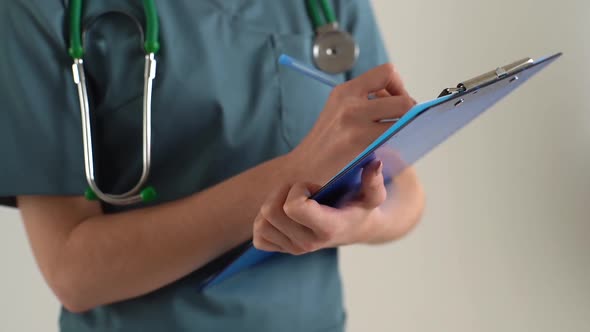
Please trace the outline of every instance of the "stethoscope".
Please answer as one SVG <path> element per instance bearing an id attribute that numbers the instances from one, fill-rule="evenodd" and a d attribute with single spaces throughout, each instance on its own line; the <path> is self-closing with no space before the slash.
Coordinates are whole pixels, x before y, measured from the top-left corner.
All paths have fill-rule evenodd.
<path id="1" fill-rule="evenodd" d="M 68 53 L 74 62 L 72 66 L 73 79 L 77 87 L 81 114 L 85 171 L 86 179 L 89 187 L 85 192 L 85 197 L 90 200 L 100 200 L 111 205 L 126 205 L 154 201 L 157 196 L 156 190 L 150 186 L 145 186 L 149 175 L 151 162 L 151 108 L 153 81 L 156 76 L 156 68 L 157 62 L 155 56 L 159 50 L 159 19 L 154 0 L 142 0 L 146 20 L 145 29 L 138 23 L 138 28 L 142 37 L 145 54 L 143 107 L 143 142 L 142 146 L 143 160 L 143 166 L 140 178 L 134 187 L 122 194 L 110 194 L 104 192 L 97 186 L 94 169 L 94 161 L 89 101 L 85 77 L 83 60 L 84 50 L 82 40 L 82 0 L 70 0 L 68 5 L 69 19 L 69 44 Z M 348 33 L 339 29 L 335 14 L 329 0 L 306 0 L 308 12 L 316 33 L 313 45 L 313 61 L 317 68 L 327 73 L 334 74 L 345 72 L 353 67 L 359 55 L 359 49 L 353 37 Z M 130 18 L 137 23 L 136 19 L 128 14 L 122 13 Z"/>

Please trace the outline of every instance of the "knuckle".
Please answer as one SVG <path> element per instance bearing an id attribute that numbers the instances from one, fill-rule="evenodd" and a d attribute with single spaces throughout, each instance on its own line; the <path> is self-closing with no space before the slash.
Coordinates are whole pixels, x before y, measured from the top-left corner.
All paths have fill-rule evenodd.
<path id="1" fill-rule="evenodd" d="M 300 245 L 296 245 L 294 244 L 291 249 L 291 251 L 290 253 L 296 256 L 299 256 L 307 253 L 308 252 L 304 247 Z"/>
<path id="2" fill-rule="evenodd" d="M 321 226 L 316 229 L 317 238 L 318 236 L 319 241 L 324 242 L 328 242 L 334 238 L 335 233 L 335 229 L 332 227 Z"/>
<path id="3" fill-rule="evenodd" d="M 312 240 L 314 241 L 309 241 L 305 243 L 302 246 L 302 248 L 305 252 L 310 253 L 319 250 L 321 246 L 320 242 L 316 240 Z"/>
<path id="4" fill-rule="evenodd" d="M 331 92 L 330 93 L 329 98 L 334 98 L 338 99 L 346 95 L 346 91 L 348 90 L 349 83 L 345 82 L 345 83 L 340 84 L 333 88 Z"/>
<path id="5" fill-rule="evenodd" d="M 392 63 L 386 63 L 381 66 L 381 67 L 383 71 L 390 73 L 394 73 L 396 72 L 396 68 L 394 64 Z"/>
<path id="6" fill-rule="evenodd" d="M 308 253 L 300 249 L 294 249 L 289 253 L 295 256 L 300 256 L 305 254 Z"/>
<path id="7" fill-rule="evenodd" d="M 259 235 L 261 237 L 265 238 L 269 236 L 270 234 L 270 226 L 267 220 L 263 222 L 261 222 L 256 231 L 255 229 L 255 234 Z"/>
<path id="8" fill-rule="evenodd" d="M 283 211 L 287 217 L 292 218 L 290 219 L 295 219 L 298 214 L 299 213 L 298 208 L 294 203 L 290 202 L 286 202 L 283 206 Z"/>
<path id="9" fill-rule="evenodd" d="M 263 222 L 262 219 L 258 218 L 254 221 L 253 226 L 253 233 L 255 233 L 255 234 L 260 231 Z"/>
<path id="10" fill-rule="evenodd" d="M 345 115 L 357 117 L 363 110 L 363 108 L 367 108 L 366 107 L 363 102 L 360 101 L 353 98 L 348 98 L 344 104 L 343 107 L 343 112 Z"/>
<path id="11" fill-rule="evenodd" d="M 412 98 L 408 96 L 404 96 L 402 100 L 401 105 L 404 111 L 405 112 L 409 111 L 414 105 L 414 102 Z"/>
<path id="12" fill-rule="evenodd" d="M 271 218 L 275 213 L 273 207 L 273 205 L 269 203 L 264 203 L 261 207 L 260 212 L 263 217 L 267 219 Z"/>
<path id="13" fill-rule="evenodd" d="M 254 235 L 253 240 L 253 245 L 258 249 L 264 248 L 263 247 L 263 242 L 261 241 L 261 237 L 257 235 Z"/>

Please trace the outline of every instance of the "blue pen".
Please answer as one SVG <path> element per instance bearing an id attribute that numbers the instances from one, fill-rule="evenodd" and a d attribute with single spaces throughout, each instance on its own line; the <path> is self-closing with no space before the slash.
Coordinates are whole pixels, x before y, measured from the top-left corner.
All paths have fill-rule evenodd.
<path id="1" fill-rule="evenodd" d="M 311 68 L 287 55 L 283 54 L 280 55 L 278 60 L 280 64 L 289 68 L 293 69 L 298 72 L 318 81 L 332 87 L 336 87 L 339 83 L 331 77 L 324 73 L 318 70 Z"/>
<path id="2" fill-rule="evenodd" d="M 339 83 L 328 75 L 320 71 L 313 68 L 309 67 L 301 62 L 285 54 L 281 54 L 278 60 L 279 64 L 292 69 L 302 74 L 315 80 L 325 84 L 331 87 L 336 87 Z M 394 118 L 390 119 L 382 119 L 378 122 L 384 123 L 389 122 L 394 122 L 400 119 L 398 118 Z M 376 98 L 372 95 L 369 95 L 369 99 Z"/>

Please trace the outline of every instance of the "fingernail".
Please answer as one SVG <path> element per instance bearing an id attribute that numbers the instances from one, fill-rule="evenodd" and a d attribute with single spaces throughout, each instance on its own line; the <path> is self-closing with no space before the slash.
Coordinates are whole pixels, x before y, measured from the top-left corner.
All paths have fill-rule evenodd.
<path id="1" fill-rule="evenodd" d="M 412 100 L 415 106 L 417 103 L 417 102 L 413 97 Z"/>
<path id="2" fill-rule="evenodd" d="M 378 161 L 378 165 L 376 169 L 375 170 L 375 175 L 378 175 L 382 173 L 383 166 L 383 162 L 382 161 Z"/>

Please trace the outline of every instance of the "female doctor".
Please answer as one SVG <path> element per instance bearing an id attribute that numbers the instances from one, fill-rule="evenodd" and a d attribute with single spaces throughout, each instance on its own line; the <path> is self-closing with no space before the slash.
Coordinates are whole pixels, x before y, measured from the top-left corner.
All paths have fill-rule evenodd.
<path id="1" fill-rule="evenodd" d="M 0 154 L 0 202 L 19 207 L 37 263 L 43 276 L 64 307 L 60 319 L 61 331 L 342 331 L 345 323 L 336 247 L 358 243 L 384 243 L 406 234 L 422 215 L 423 193 L 411 168 L 395 179 L 396 194 L 386 208 L 382 206 L 387 194 L 378 160 L 363 170 L 361 191 L 356 200 L 339 210 L 320 205 L 308 197 L 389 126 L 378 120 L 402 116 L 414 103 L 387 59 L 368 0 L 292 1 L 258 0 L 181 0 L 157 2 L 157 14 L 143 7 L 150 1 L 113 0 L 83 1 L 79 18 L 67 12 L 79 1 L 45 0 L 0 0 L 0 38 L 9 43 L 0 49 Z M 196 285 L 220 265 L 226 252 L 253 237 L 256 248 L 291 254 L 256 265 L 200 293 Z M 351 34 L 360 50 L 350 62 L 330 67 L 332 60 L 314 58 L 313 43 L 322 24 L 318 9 L 328 23 L 337 19 L 337 30 Z M 144 57 L 148 52 L 158 63 L 148 104 L 151 108 L 148 189 L 141 191 L 145 202 L 122 202 L 112 193 L 123 193 L 135 186 L 145 166 L 144 111 L 146 101 Z M 277 65 L 276 58 L 283 52 L 330 73 L 343 84 L 331 89 Z M 72 62 L 83 66 L 90 117 L 83 118 L 84 101 L 72 77 Z M 90 173 L 100 191 L 90 190 L 98 200 L 84 198 Z M 82 54 L 69 34 L 78 27 L 82 33 Z M 90 151 L 85 151 L 85 143 L 84 121 L 91 123 Z M 149 41 L 158 22 L 157 39 Z M 371 92 L 381 98 L 367 100 Z M 87 167 L 91 152 L 91 172 Z"/>

